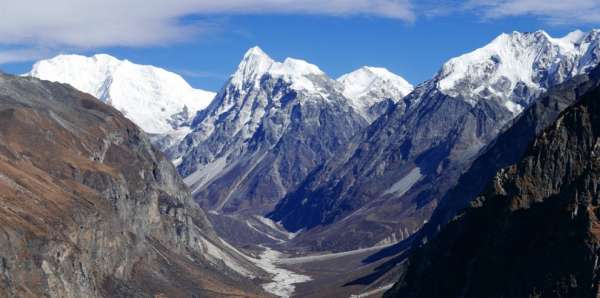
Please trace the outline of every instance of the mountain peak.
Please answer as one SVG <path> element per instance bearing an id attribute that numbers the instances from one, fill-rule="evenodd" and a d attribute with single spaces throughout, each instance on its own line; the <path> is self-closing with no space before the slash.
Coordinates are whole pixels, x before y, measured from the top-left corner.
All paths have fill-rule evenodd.
<path id="1" fill-rule="evenodd" d="M 344 93 L 347 97 L 354 98 L 360 97 L 371 91 L 371 89 L 378 87 L 376 83 L 383 82 L 390 85 L 405 95 L 411 92 L 414 87 L 402 77 L 389 71 L 388 69 L 381 67 L 364 66 L 350 73 L 340 76 L 337 80 L 344 85 Z"/>
<path id="2" fill-rule="evenodd" d="M 324 75 L 324 72 L 321 71 L 319 67 L 306 61 L 299 59 L 291 58 L 287 57 L 283 63 L 275 63 L 268 72 L 274 75 L 310 75 L 312 74 L 317 75 Z"/>
<path id="3" fill-rule="evenodd" d="M 343 93 L 352 103 L 355 108 L 369 121 L 374 120 L 380 113 L 373 114 L 368 112 L 372 107 L 380 102 L 390 99 L 395 102 L 401 99 L 412 91 L 413 87 L 410 83 L 400 76 L 393 73 L 385 68 L 368 66 L 364 66 L 352 72 L 344 75 L 343 75 L 336 80 L 343 85 Z"/>
<path id="4" fill-rule="evenodd" d="M 585 70 L 587 66 L 594 65 L 598 62 L 596 56 L 588 51 L 593 48 L 587 46 L 591 43 L 597 42 L 597 38 L 578 30 L 570 33 L 561 38 L 554 38 L 544 31 L 539 30 L 535 32 L 523 33 L 515 31 L 510 34 L 501 34 L 488 44 L 483 47 L 471 52 L 452 59 L 444 64 L 436 79 L 438 88 L 444 93 L 451 96 L 461 96 L 468 99 L 470 103 L 475 104 L 477 98 L 503 98 L 508 108 L 514 113 L 518 113 L 537 94 L 543 91 L 552 83 L 547 81 L 557 73 L 556 79 L 563 80 Z M 530 96 L 517 96 L 521 102 L 512 102 L 513 92 L 520 92 L 519 90 L 530 90 Z"/>
<path id="5" fill-rule="evenodd" d="M 257 46 L 256 46 L 249 49 L 245 54 L 236 71 L 232 77 L 232 83 L 240 86 L 247 82 L 251 82 L 258 81 L 263 74 L 266 73 L 271 66 L 275 62 L 264 51 Z"/>
<path id="6" fill-rule="evenodd" d="M 247 58 L 252 56 L 259 57 L 265 57 L 269 58 L 269 56 L 258 46 L 254 46 L 247 50 L 244 56 L 244 58 Z"/>
<path id="7" fill-rule="evenodd" d="M 249 49 L 245 54 L 236 71 L 231 78 L 231 83 L 239 88 L 246 86 L 258 86 L 263 75 L 268 74 L 275 78 L 280 78 L 288 82 L 292 83 L 292 87 L 298 89 L 313 90 L 314 86 L 306 76 L 311 75 L 325 75 L 318 67 L 303 60 L 288 57 L 282 62 L 276 62 L 259 47 L 256 46 Z"/>
<path id="8" fill-rule="evenodd" d="M 104 54 L 97 54 L 89 57 L 80 55 L 59 55 L 53 58 L 36 62 L 27 75 L 47 80 L 69 84 L 81 91 L 91 94 L 121 111 L 131 120 L 147 132 L 161 134 L 169 133 L 182 122 L 188 121 L 197 111 L 207 106 L 214 97 L 214 93 L 193 88 L 179 75 L 160 68 L 148 65 L 139 65 L 126 60 L 120 60 L 110 55 Z"/>
<path id="9" fill-rule="evenodd" d="M 99 53 L 94 55 L 93 54 L 92 58 L 97 61 L 105 62 L 109 62 L 116 61 L 122 62 L 123 61 L 111 55 L 103 53 Z M 77 55 L 75 55 L 81 57 L 86 58 L 85 56 Z M 128 60 L 123 60 L 126 61 Z"/>

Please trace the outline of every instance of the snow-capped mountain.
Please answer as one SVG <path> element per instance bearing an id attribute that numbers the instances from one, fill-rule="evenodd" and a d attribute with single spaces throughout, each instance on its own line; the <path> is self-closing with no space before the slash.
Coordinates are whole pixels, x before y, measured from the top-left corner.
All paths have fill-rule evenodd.
<path id="1" fill-rule="evenodd" d="M 414 89 L 412 85 L 403 78 L 395 74 L 384 68 L 364 66 L 350 73 L 343 75 L 336 80 L 343 85 L 343 94 L 350 99 L 354 107 L 370 122 L 371 122 L 386 111 L 389 106 L 397 103 Z"/>
<path id="2" fill-rule="evenodd" d="M 600 55 L 599 40 L 600 31 L 595 30 L 589 33 L 574 31 L 561 38 L 553 38 L 543 31 L 528 33 L 514 32 L 510 34 L 502 34 L 487 45 L 470 53 L 452 59 L 445 64 L 436 79 L 437 88 L 443 93 L 453 97 L 463 97 L 472 105 L 476 104 L 477 99 L 501 98 L 508 109 L 517 115 L 531 100 L 549 87 L 561 82 L 577 74 L 587 71 L 597 63 Z"/>
<path id="3" fill-rule="evenodd" d="M 484 47 L 448 61 L 434 78 L 420 85 L 401 101 L 410 104 L 407 109 L 397 106 L 381 116 L 348 145 L 345 152 L 337 154 L 322 167 L 308 176 L 299 189 L 287 195 L 269 216 L 272 220 L 281 221 L 290 231 L 307 230 L 295 238 L 291 244 L 324 249 L 349 249 L 404 239 L 422 226 L 446 191 L 455 184 L 460 174 L 467 168 L 483 147 L 490 143 L 507 124 L 544 91 L 580 73 L 588 71 L 600 62 L 600 31 L 595 30 L 588 33 L 574 32 L 562 38 L 553 38 L 544 32 L 502 34 Z M 311 229 L 321 224 L 323 228 Z"/>
<path id="4" fill-rule="evenodd" d="M 98 54 L 91 57 L 76 55 L 60 55 L 48 60 L 42 60 L 34 64 L 32 70 L 26 75 L 57 82 L 66 83 L 84 92 L 91 94 L 116 108 L 145 131 L 152 134 L 174 134 L 181 138 L 188 130 L 181 125 L 193 118 L 198 111 L 208 106 L 215 93 L 192 88 L 183 78 L 176 74 L 154 66 L 135 64 L 127 60 L 121 60 L 105 54 Z"/>
<path id="5" fill-rule="evenodd" d="M 263 214 L 272 209 L 281 197 L 294 188 L 311 171 L 349 141 L 351 137 L 368 124 L 353 107 L 351 103 L 342 93 L 342 85 L 325 75 L 318 67 L 301 60 L 288 58 L 281 62 L 274 61 L 258 47 L 254 47 L 245 54 L 238 68 L 210 105 L 195 118 L 192 126 L 193 132 L 187 135 L 179 147 L 180 172 L 202 206 L 213 212 Z"/>

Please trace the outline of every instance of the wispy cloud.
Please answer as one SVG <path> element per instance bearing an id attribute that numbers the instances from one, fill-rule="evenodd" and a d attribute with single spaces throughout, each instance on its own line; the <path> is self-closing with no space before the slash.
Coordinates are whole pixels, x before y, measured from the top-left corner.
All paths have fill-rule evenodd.
<path id="1" fill-rule="evenodd" d="M 219 79 L 223 79 L 227 78 L 227 75 L 220 73 L 206 71 L 190 70 L 186 69 L 179 69 L 174 71 L 184 76 L 195 78 L 204 78 Z"/>
<path id="2" fill-rule="evenodd" d="M 511 16 L 524 16 L 528 15 L 540 18 L 552 24 L 589 24 L 600 23 L 600 1 L 596 0 L 468 0 L 465 5 L 465 9 L 472 10 L 481 14 L 484 18 L 493 19 Z"/>
<path id="3" fill-rule="evenodd" d="M 88 0 L 84 1 L 64 0 L 43 1 L 35 0 L 19 0 L 3 6 L 0 12 L 0 63 L 30 60 L 40 57 L 39 48 L 49 49 L 55 52 L 67 49 L 77 50 L 119 46 L 132 47 L 156 46 L 195 39 L 208 32 L 217 32 L 222 24 L 206 21 L 218 19 L 224 16 L 278 14 L 295 14 L 337 16 L 366 16 L 395 19 L 404 22 L 413 22 L 418 15 L 433 18 L 456 13 L 472 12 L 484 19 L 495 19 L 514 16 L 531 16 L 556 24 L 590 23 L 595 24 L 600 23 L 600 0 L 386 0 L 171 0 Z M 14 49 L 2 50 L 3 45 Z"/>
<path id="4" fill-rule="evenodd" d="M 47 51 L 36 49 L 29 48 L 25 49 L 0 49 L 0 64 L 9 63 L 22 62 L 35 60 L 43 57 L 47 55 Z"/>
<path id="5" fill-rule="evenodd" d="M 415 18 L 409 0 L 303 0 L 175 0 L 171 1 L 157 0 L 88 0 L 84 1 L 58 0 L 51 1 L 21 0 L 3 6 L 0 12 L 0 42 L 6 44 L 27 44 L 49 46 L 95 47 L 110 46 L 146 46 L 190 39 L 208 29 L 204 23 L 184 23 L 181 19 L 187 16 L 212 16 L 222 14 L 310 14 L 337 16 L 358 15 L 367 15 L 411 21 Z"/>

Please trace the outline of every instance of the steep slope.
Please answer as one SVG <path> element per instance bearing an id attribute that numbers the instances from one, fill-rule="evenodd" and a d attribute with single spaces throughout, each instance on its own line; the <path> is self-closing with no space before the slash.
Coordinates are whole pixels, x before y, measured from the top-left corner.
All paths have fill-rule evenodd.
<path id="1" fill-rule="evenodd" d="M 438 202 L 485 145 L 489 144 L 505 126 L 538 96 L 549 88 L 577 74 L 589 71 L 600 59 L 599 30 L 588 33 L 574 32 L 561 39 L 552 38 L 542 32 L 503 34 L 481 49 L 450 60 L 433 79 L 419 86 L 402 101 L 411 103 L 406 111 L 401 104 L 383 115 L 350 143 L 345 150 L 308 177 L 300 188 L 286 196 L 268 217 L 280 222 L 290 231 L 309 230 L 296 237 L 291 245 L 319 249 L 349 249 L 405 239 L 416 231 L 427 221 Z"/>
<path id="2" fill-rule="evenodd" d="M 62 297 L 187 296 L 256 296 L 262 294 L 251 279 L 263 275 L 262 271 L 220 241 L 203 212 L 194 201 L 172 164 L 152 148 L 146 135 L 116 110 L 85 93 L 80 92 L 66 85 L 30 78 L 16 77 L 0 74 L 0 231 L 0 296 Z"/>
<path id="3" fill-rule="evenodd" d="M 340 148 L 356 133 L 368 124 L 353 108 L 348 99 L 343 96 L 341 85 L 328 77 L 317 67 L 304 61 L 288 58 L 283 62 L 275 62 L 257 46 L 247 52 L 236 71 L 208 108 L 201 112 L 193 121 L 193 132 L 188 135 L 179 147 L 181 162 L 178 169 L 192 190 L 197 201 L 205 208 L 215 213 L 261 215 L 272 209 L 279 200 L 290 190 L 296 188 L 305 176 Z"/>
<path id="4" fill-rule="evenodd" d="M 60 55 L 48 60 L 42 60 L 34 64 L 32 69 L 27 75 L 47 80 L 69 84 L 79 90 L 88 93 L 113 106 L 145 131 L 152 134 L 173 134 L 176 139 L 181 139 L 189 129 L 189 121 L 195 116 L 196 112 L 208 106 L 215 94 L 211 92 L 192 88 L 185 80 L 178 75 L 153 66 L 135 64 L 127 60 L 120 60 L 105 54 L 99 54 L 91 57 L 76 55 Z"/>
<path id="5" fill-rule="evenodd" d="M 384 68 L 366 66 L 347 74 L 343 75 L 336 80 L 343 85 L 343 94 L 350 99 L 354 107 L 358 111 L 370 122 L 372 122 L 388 110 L 393 104 L 405 104 L 399 101 L 413 90 L 413 86 L 403 78 L 391 72 Z"/>
<path id="6" fill-rule="evenodd" d="M 430 238 L 460 210 L 467 207 L 469 203 L 484 190 L 486 185 L 500 169 L 518 162 L 524 155 L 529 145 L 538 133 L 553 123 L 563 110 L 574 103 L 586 92 L 600 85 L 600 67 L 597 67 L 589 73 L 577 76 L 555 87 L 538 99 L 514 120 L 513 124 L 502 133 L 489 145 L 481 153 L 466 172 L 462 174 L 456 185 L 444 195 L 428 222 L 419 233 L 419 239 Z"/>
<path id="7" fill-rule="evenodd" d="M 541 133 L 529 147 L 521 161 L 498 172 L 479 198 L 473 201 L 470 207 L 451 222 L 431 241 L 412 256 L 405 277 L 385 296 L 395 297 L 598 297 L 600 279 L 597 268 L 600 244 L 598 204 L 600 176 L 599 144 L 600 136 L 600 88 L 596 86 L 583 95 L 578 103 L 564 112 L 551 127 Z"/>

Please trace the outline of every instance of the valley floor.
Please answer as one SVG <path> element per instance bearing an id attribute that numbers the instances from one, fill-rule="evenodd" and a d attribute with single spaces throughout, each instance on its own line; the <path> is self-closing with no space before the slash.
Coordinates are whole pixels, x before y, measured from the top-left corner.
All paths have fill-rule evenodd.
<path id="1" fill-rule="evenodd" d="M 379 267 L 394 257 L 383 258 L 374 262 L 367 262 L 366 258 L 389 246 L 378 246 L 351 251 L 335 253 L 303 256 L 299 257 L 287 257 L 282 253 L 266 246 L 258 245 L 263 250 L 260 254 L 258 259 L 249 258 L 257 265 L 273 275 L 271 282 L 263 284 L 263 288 L 270 293 L 280 297 L 379 297 L 393 285 L 398 270 L 392 270 L 371 279 L 364 277 L 371 277 L 377 272 Z"/>

